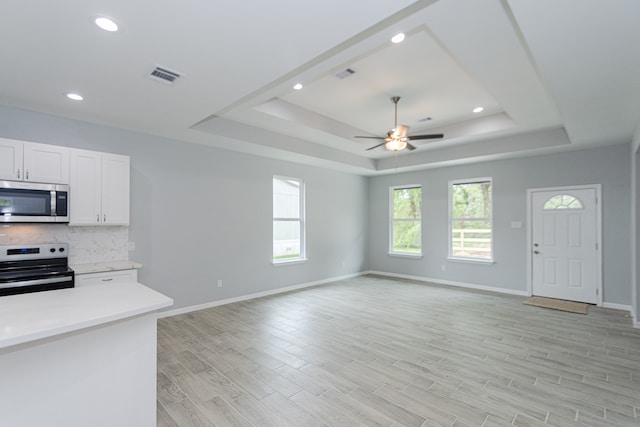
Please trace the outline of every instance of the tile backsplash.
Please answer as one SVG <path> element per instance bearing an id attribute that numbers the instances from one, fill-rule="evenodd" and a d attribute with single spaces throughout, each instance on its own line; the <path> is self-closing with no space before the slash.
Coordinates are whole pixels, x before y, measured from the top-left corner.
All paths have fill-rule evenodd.
<path id="1" fill-rule="evenodd" d="M 69 264 L 78 264 L 128 260 L 129 256 L 128 245 L 128 227 L 123 226 L 101 227 L 85 227 L 69 226 L 65 224 L 1 224 L 0 229 L 0 245 L 10 245 L 65 242 L 69 244 Z"/>

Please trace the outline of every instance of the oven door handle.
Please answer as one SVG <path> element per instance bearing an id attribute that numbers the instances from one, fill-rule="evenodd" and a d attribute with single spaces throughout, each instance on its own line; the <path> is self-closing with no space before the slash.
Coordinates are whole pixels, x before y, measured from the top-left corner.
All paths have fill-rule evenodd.
<path id="1" fill-rule="evenodd" d="M 0 289 L 7 288 L 11 288 L 28 286 L 37 285 L 68 282 L 73 280 L 73 277 L 69 276 L 61 277 L 42 279 L 28 280 L 24 281 L 4 283 L 0 283 Z"/>

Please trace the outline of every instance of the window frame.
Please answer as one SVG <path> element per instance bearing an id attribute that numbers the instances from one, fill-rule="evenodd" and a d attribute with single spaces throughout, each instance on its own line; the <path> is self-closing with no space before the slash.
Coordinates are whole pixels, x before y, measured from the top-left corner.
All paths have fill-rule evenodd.
<path id="1" fill-rule="evenodd" d="M 495 263 L 494 244 L 493 208 L 494 203 L 493 190 L 493 181 L 492 177 L 480 177 L 474 178 L 450 180 L 448 183 L 448 254 L 447 259 L 451 261 L 455 261 L 485 264 L 491 264 Z M 489 218 L 472 218 L 469 220 L 484 221 L 488 220 L 491 232 L 490 253 L 490 258 L 483 258 L 467 256 L 461 256 L 453 255 L 453 222 L 460 219 L 453 218 L 453 189 L 454 185 L 467 184 L 479 184 L 489 182 L 491 190 L 491 201 L 489 209 Z"/>
<path id="2" fill-rule="evenodd" d="M 305 216 L 306 194 L 305 181 L 299 178 L 281 175 L 273 175 L 272 180 L 272 246 L 272 265 L 288 265 L 305 262 L 307 261 L 306 254 L 306 221 Z M 274 234 L 276 221 L 295 222 L 299 222 L 300 232 L 300 252 L 299 257 L 282 259 L 275 259 L 274 246 L 275 242 L 275 238 Z M 295 218 L 275 217 L 274 212 L 274 184 L 275 180 L 288 181 L 294 181 L 299 183 L 299 217 Z"/>
<path id="3" fill-rule="evenodd" d="M 389 256 L 413 258 L 423 258 L 423 240 L 422 242 L 423 234 L 422 232 L 423 228 L 423 224 L 422 220 L 423 216 L 423 208 L 422 185 L 418 184 L 404 184 L 406 185 L 389 186 L 389 235 L 388 254 Z M 417 188 L 421 189 L 420 207 L 420 219 L 400 219 L 403 221 L 419 222 L 420 226 L 420 253 L 410 252 L 404 252 L 394 251 L 394 236 L 393 232 L 395 219 L 394 215 L 395 211 L 394 207 L 394 194 L 395 190 L 404 189 L 412 189 Z"/>

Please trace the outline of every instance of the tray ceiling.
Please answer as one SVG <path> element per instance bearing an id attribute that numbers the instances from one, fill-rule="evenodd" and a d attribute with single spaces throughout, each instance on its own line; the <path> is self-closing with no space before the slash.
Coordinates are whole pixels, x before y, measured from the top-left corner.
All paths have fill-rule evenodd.
<path id="1" fill-rule="evenodd" d="M 281 0 L 275 2 L 154 2 L 153 8 L 122 0 L 109 1 L 108 7 L 97 1 L 65 0 L 41 3 L 36 14 L 29 2 L 9 0 L 0 4 L 0 48 L 3 53 L 3 78 L 0 82 L 0 104 L 162 136 L 182 141 L 333 168 L 366 175 L 627 142 L 631 140 L 640 118 L 640 9 L 640 1 L 617 0 L 615 9 L 608 0 L 569 1 L 545 0 L 334 1 L 308 2 Z M 352 138 L 356 135 L 384 136 L 394 125 L 392 96 L 402 96 L 398 106 L 398 123 L 410 126 L 409 134 L 443 132 L 445 139 L 415 141 L 416 151 L 393 153 L 380 148 L 367 151 L 377 140 Z M 156 66 L 176 72 L 182 76 L 171 86 L 146 78 Z M 91 20 L 102 14 L 117 20 L 121 30 L 111 34 L 98 29 Z M 86 100 L 75 104 L 61 95 L 70 91 L 80 91 Z M 402 43 L 392 44 L 391 37 L 401 31 L 407 35 Z M 477 106 L 485 107 L 479 114 L 471 111 Z M 350 68 L 345 79 L 336 76 Z M 292 88 L 297 82 L 304 86 L 300 91 Z"/>

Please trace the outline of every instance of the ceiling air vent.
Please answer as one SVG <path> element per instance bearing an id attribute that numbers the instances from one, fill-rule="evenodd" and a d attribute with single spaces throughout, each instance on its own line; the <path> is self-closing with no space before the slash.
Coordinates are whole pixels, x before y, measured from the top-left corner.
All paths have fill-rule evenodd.
<path id="1" fill-rule="evenodd" d="M 346 68 L 346 69 L 336 74 L 336 78 L 337 77 L 341 79 L 344 79 L 351 76 L 351 75 L 355 74 L 355 70 L 354 70 L 350 68 Z"/>
<path id="2" fill-rule="evenodd" d="M 156 66 L 151 72 L 148 76 L 150 79 L 161 82 L 167 84 L 174 84 L 179 77 L 180 79 L 181 74 L 175 71 L 170 70 L 166 67 Z"/>

